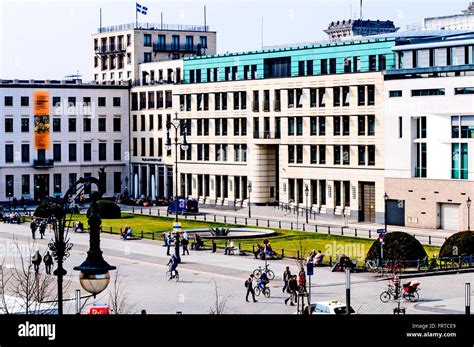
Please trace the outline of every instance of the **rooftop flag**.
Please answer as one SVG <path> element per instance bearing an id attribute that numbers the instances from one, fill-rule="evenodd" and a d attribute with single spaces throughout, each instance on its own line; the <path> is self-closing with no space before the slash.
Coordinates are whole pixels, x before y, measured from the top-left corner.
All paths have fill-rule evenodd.
<path id="1" fill-rule="evenodd" d="M 136 9 L 137 13 L 141 13 L 142 14 L 147 15 L 147 12 L 148 8 L 144 6 L 137 3 L 136 4 Z"/>

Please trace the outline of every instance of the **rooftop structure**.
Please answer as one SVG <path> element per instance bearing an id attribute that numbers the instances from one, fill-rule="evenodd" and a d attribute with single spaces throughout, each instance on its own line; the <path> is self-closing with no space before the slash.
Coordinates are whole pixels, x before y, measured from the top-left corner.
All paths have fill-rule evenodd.
<path id="1" fill-rule="evenodd" d="M 361 36 L 367 36 L 379 34 L 396 32 L 399 28 L 395 26 L 392 21 L 368 20 L 359 19 L 355 20 L 350 19 L 335 22 L 331 22 L 327 29 L 323 31 L 328 35 L 330 40 L 337 41 L 343 40 L 349 38 Z"/>
<path id="2" fill-rule="evenodd" d="M 458 30 L 463 30 L 474 29 L 474 2 L 470 2 L 468 8 L 462 12 L 464 14 L 459 14 L 426 18 L 423 21 L 423 28 L 427 30 L 436 30 L 443 29 L 447 30 L 451 29 Z"/>

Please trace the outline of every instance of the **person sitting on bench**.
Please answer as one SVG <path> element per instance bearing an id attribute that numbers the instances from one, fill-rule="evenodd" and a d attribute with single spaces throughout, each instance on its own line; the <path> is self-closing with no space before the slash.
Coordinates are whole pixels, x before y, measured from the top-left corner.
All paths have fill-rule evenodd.
<path id="1" fill-rule="evenodd" d="M 196 232 L 195 237 L 195 250 L 199 250 L 200 248 L 204 246 L 204 244 L 200 236 Z"/>
<path id="2" fill-rule="evenodd" d="M 232 240 L 230 240 L 230 245 L 225 247 L 225 249 L 224 254 L 227 255 L 234 254 L 234 250 L 236 250 L 235 246 L 235 242 Z"/>

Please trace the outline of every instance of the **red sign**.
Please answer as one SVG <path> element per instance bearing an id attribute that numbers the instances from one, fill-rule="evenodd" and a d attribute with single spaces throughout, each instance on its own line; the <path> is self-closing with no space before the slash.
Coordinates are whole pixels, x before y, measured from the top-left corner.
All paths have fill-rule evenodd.
<path id="1" fill-rule="evenodd" d="M 101 306 L 93 306 L 88 308 L 87 310 L 87 314 L 93 315 L 110 314 L 110 310 L 109 306 L 105 305 Z"/>

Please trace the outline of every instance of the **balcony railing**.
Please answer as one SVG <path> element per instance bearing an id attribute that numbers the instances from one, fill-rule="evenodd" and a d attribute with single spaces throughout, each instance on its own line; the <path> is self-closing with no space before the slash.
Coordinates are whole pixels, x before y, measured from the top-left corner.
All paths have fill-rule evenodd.
<path id="1" fill-rule="evenodd" d="M 209 31 L 209 26 L 193 25 L 174 24 L 142 23 L 130 23 L 124 24 L 98 28 L 98 33 L 104 33 L 118 31 L 138 29 L 157 30 L 175 30 L 182 31 L 205 32 Z"/>
<path id="2" fill-rule="evenodd" d="M 125 52 L 125 46 L 122 44 L 109 44 L 111 45 L 96 46 L 95 49 L 95 53 L 99 54 L 103 54 L 116 53 Z"/>
<path id="3" fill-rule="evenodd" d="M 199 52 L 203 51 L 201 50 L 206 48 L 207 47 L 202 47 L 200 44 L 196 45 L 192 45 L 184 44 L 180 45 L 172 44 L 166 44 L 157 42 L 153 44 L 153 51 L 157 52 L 159 51 L 163 51 L 184 52 Z"/>
<path id="4" fill-rule="evenodd" d="M 54 167 L 54 160 L 50 159 L 38 159 L 33 161 L 33 167 L 36 168 L 50 168 Z"/>

